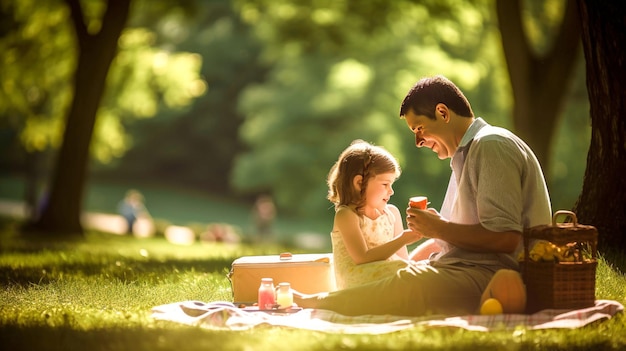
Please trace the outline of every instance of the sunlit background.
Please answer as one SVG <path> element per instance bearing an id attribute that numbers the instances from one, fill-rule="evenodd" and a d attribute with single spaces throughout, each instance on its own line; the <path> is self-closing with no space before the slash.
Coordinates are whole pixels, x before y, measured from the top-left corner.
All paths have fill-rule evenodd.
<path id="1" fill-rule="evenodd" d="M 313 234 L 326 239 L 334 212 L 326 197 L 326 175 L 337 156 L 353 139 L 364 139 L 389 149 L 400 161 L 403 170 L 391 202 L 404 209 L 410 196 L 427 195 L 433 207 L 440 207 L 450 173 L 448 161 L 441 161 L 428 150 L 416 150 L 412 135 L 398 115 L 400 103 L 411 86 L 424 75 L 444 74 L 458 84 L 468 97 L 476 114 L 492 124 L 513 129 L 512 96 L 493 1 L 426 1 L 360 2 L 360 6 L 350 6 L 351 1 L 188 0 L 174 6 L 165 1 L 133 1 L 129 22 L 119 41 L 119 52 L 112 65 L 91 142 L 89 176 L 85 191 L 85 211 L 113 215 L 128 188 L 140 190 L 157 227 L 170 225 L 191 227 L 201 233 L 211 223 L 227 223 L 244 237 L 254 236 L 252 206 L 259 194 L 271 194 L 277 209 L 275 236 L 286 241 Z M 0 34 L 0 200 L 5 211 L 27 202 L 27 194 L 35 192 L 39 200 L 45 198 L 63 135 L 64 119 L 73 95 L 73 75 L 76 63 L 76 45 L 66 5 L 60 0 L 2 0 Z M 570 84 L 562 86 L 567 97 L 550 144 L 549 164 L 545 166 L 554 210 L 572 208 L 580 192 L 590 137 L 589 107 L 585 84 L 582 52 L 576 52 L 577 60 Z M 564 11 L 565 0 L 526 0 L 522 9 L 526 34 L 537 53 L 548 50 Z M 82 1 L 91 32 L 99 30 L 102 1 Z"/>

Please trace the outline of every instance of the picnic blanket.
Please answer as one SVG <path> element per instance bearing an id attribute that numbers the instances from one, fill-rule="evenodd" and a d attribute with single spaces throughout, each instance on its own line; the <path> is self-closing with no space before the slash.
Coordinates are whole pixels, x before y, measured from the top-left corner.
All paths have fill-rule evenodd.
<path id="1" fill-rule="evenodd" d="M 226 303 L 205 303 L 197 301 L 185 301 L 157 306 L 152 309 L 152 318 L 220 330 L 244 330 L 261 326 L 275 326 L 295 328 L 334 333 L 365 334 L 382 334 L 419 326 L 460 328 L 473 331 L 514 330 L 518 328 L 535 329 L 557 328 L 568 329 L 579 328 L 594 322 L 609 319 L 617 313 L 624 310 L 623 305 L 616 301 L 608 300 L 596 300 L 595 305 L 590 307 L 576 310 L 553 310 L 549 309 L 529 314 L 471 315 L 450 317 L 436 316 L 413 317 L 384 315 L 345 316 L 329 310 L 313 309 L 303 309 L 293 313 L 280 313 L 250 312 Z"/>

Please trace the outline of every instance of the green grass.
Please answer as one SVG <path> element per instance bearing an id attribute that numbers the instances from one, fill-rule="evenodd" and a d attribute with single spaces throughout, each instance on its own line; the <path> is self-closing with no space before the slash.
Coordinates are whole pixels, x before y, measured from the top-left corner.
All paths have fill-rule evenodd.
<path id="1" fill-rule="evenodd" d="M 18 221 L 4 218 L 0 220 L 0 340 L 4 350 L 201 350 L 481 350 L 618 350 L 626 348 L 626 319 L 622 313 L 609 320 L 574 330 L 514 331 L 474 332 L 457 329 L 439 329 L 420 327 L 383 335 L 340 335 L 301 330 L 268 327 L 242 331 L 216 331 L 150 319 L 150 310 L 153 306 L 189 299 L 206 301 L 231 300 L 230 284 L 226 276 L 233 259 L 244 255 L 271 254 L 292 248 L 270 245 L 258 246 L 199 243 L 189 246 L 175 246 L 161 238 L 139 239 L 92 232 L 88 232 L 84 241 L 69 243 L 46 241 L 28 241 L 17 235 Z M 611 266 L 605 258 L 601 258 L 597 272 L 597 297 L 626 303 L 626 277 Z"/>

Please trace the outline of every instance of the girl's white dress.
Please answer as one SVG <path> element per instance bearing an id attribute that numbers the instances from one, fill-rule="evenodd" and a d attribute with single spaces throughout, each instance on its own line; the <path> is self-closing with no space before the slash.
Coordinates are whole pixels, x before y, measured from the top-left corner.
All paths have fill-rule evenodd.
<path id="1" fill-rule="evenodd" d="M 343 241 L 340 231 L 333 231 L 331 234 L 334 271 L 337 288 L 342 289 L 360 285 L 392 275 L 399 269 L 408 266 L 399 255 L 395 254 L 386 260 L 366 263 L 358 265 L 354 263 L 347 250 Z M 360 227 L 368 248 L 372 248 L 383 244 L 394 238 L 394 226 L 395 218 L 391 212 L 386 209 L 379 217 L 373 220 L 365 216 L 359 216 L 360 220 Z"/>

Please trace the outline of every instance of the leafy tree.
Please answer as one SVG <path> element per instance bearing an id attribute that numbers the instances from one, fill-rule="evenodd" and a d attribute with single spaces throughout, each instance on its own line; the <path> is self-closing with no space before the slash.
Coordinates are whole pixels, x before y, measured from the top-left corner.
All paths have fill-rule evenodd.
<path id="1" fill-rule="evenodd" d="M 587 165 L 582 192 L 575 207 L 579 222 L 593 225 L 598 229 L 600 247 L 609 250 L 626 251 L 626 233 L 624 221 L 626 217 L 626 178 L 626 119 L 622 116 L 626 115 L 626 64 L 623 44 L 626 40 L 625 5 L 620 2 L 585 0 L 578 0 L 582 30 L 582 39 L 586 62 L 587 78 L 587 88 L 589 96 L 592 130 L 591 143 L 587 157 Z"/>
<path id="2" fill-rule="evenodd" d="M 244 117 L 237 109 L 237 101 L 242 90 L 247 86 L 262 80 L 267 70 L 266 64 L 260 59 L 261 45 L 253 35 L 252 30 L 234 11 L 230 0 L 200 1 L 195 4 L 192 18 L 179 11 L 169 11 L 164 15 L 136 18 L 132 24 L 153 30 L 159 40 L 156 45 L 169 47 L 173 50 L 196 53 L 202 60 L 201 75 L 208 85 L 207 93 L 196 99 L 185 110 L 161 110 L 151 119 L 130 121 L 127 125 L 129 132 L 134 138 L 133 148 L 119 160 L 96 168 L 97 177 L 116 177 L 131 181 L 144 181 L 165 182 L 171 185 L 175 184 L 213 194 L 234 196 L 229 184 L 229 172 L 236 154 L 247 149 L 237 134 Z"/>
<path id="3" fill-rule="evenodd" d="M 154 35 L 145 29 L 133 28 L 123 31 L 130 11 L 130 1 L 67 1 L 63 3 L 52 0 L 40 3 L 28 1 L 3 6 L 3 16 L 12 19 L 0 44 L 8 54 L 3 57 L 12 70 L 4 74 L 2 93 L 8 97 L 5 104 L 0 103 L 0 111 L 11 117 L 10 124 L 17 130 L 27 153 L 57 146 L 62 141 L 54 173 L 49 186 L 49 196 L 45 210 L 30 229 L 42 231 L 78 235 L 82 232 L 80 216 L 90 150 L 97 160 L 106 162 L 124 152 L 132 142 L 124 131 L 121 119 L 152 116 L 161 106 L 178 107 L 186 105 L 194 98 L 204 92 L 204 83 L 198 76 L 200 61 L 197 55 L 177 53 L 153 47 Z M 105 95 L 105 81 L 109 91 Z M 114 61 L 119 48 L 121 52 Z M 62 122 L 63 114 L 68 117 Z"/>
<path id="4" fill-rule="evenodd" d="M 77 66 L 74 78 L 74 94 L 65 124 L 65 130 L 50 188 L 49 200 L 40 217 L 34 225 L 34 229 L 59 235 L 82 235 L 82 227 L 80 218 L 88 158 L 88 150 L 96 120 L 96 115 L 104 90 L 107 73 L 117 51 L 117 42 L 126 23 L 129 11 L 130 2 L 122 0 L 109 0 L 102 18 L 100 28 L 92 33 L 88 28 L 79 0 L 67 0 L 77 42 Z"/>
<path id="5" fill-rule="evenodd" d="M 497 116 L 507 100 L 492 98 L 501 94 L 494 73 L 498 71 L 496 45 L 479 45 L 488 40 L 494 28 L 488 21 L 488 7 L 455 6 L 450 2 L 428 2 L 428 6 L 407 1 L 336 2 L 310 1 L 249 1 L 239 1 L 241 16 L 254 26 L 267 47 L 265 55 L 274 67 L 264 84 L 247 89 L 241 101 L 241 109 L 247 117 L 240 135 L 250 146 L 250 151 L 237 158 L 233 174 L 233 185 L 242 191 L 271 191 L 283 211 L 295 213 L 322 213 L 324 208 L 329 209 L 324 181 L 327 172 L 339 153 L 353 139 L 362 138 L 384 146 L 398 156 L 404 168 L 403 177 L 397 182 L 395 199 L 401 207 L 410 194 L 425 193 L 438 200 L 445 189 L 445 177 L 437 176 L 450 172 L 447 165 L 431 158 L 417 156 L 412 137 L 398 117 L 399 103 L 410 87 L 422 76 L 443 72 L 459 83 L 485 112 Z M 493 94 L 491 99 L 478 99 L 478 91 L 486 95 Z M 432 19 L 440 20 L 437 26 L 423 25 Z"/>
<path id="6" fill-rule="evenodd" d="M 571 95 L 567 82 L 573 74 L 578 42 L 572 23 L 575 13 L 571 8 L 560 18 L 567 3 L 562 1 L 528 1 L 523 11 L 520 2 L 501 4 L 498 12 L 493 1 L 474 1 L 461 4 L 451 1 L 407 1 L 354 3 L 315 1 L 292 1 L 239 0 L 238 4 L 242 17 L 254 26 L 267 47 L 266 56 L 276 64 L 267 82 L 257 88 L 250 88 L 242 99 L 242 111 L 247 115 L 241 136 L 251 147 L 251 151 L 238 157 L 233 174 L 234 184 L 240 191 L 271 190 L 276 192 L 278 204 L 289 210 L 299 209 L 303 213 L 317 211 L 323 206 L 325 191 L 322 180 L 337 154 L 353 137 L 360 137 L 387 146 L 401 159 L 405 171 L 396 186 L 396 195 L 392 200 L 403 206 L 403 198 L 416 193 L 429 194 L 437 207 L 449 169 L 446 164 L 430 157 L 419 157 L 426 151 L 414 149 L 410 134 L 402 129 L 402 123 L 389 123 L 389 117 L 397 114 L 397 105 L 408 89 L 421 76 L 442 73 L 453 79 L 466 93 L 477 113 L 492 122 L 518 131 L 540 154 L 549 181 L 552 174 L 550 165 L 551 143 L 566 97 Z M 529 117 L 543 119 L 537 124 L 543 136 L 538 146 L 531 140 L 540 133 L 517 125 L 528 125 L 526 116 L 515 112 L 513 124 L 504 112 L 513 104 L 518 108 L 536 104 L 521 101 L 532 96 L 524 86 L 533 86 L 521 72 L 545 73 L 551 82 L 564 83 L 564 89 L 554 89 L 544 95 L 554 98 L 547 113 Z M 365 88 L 347 89 L 352 95 L 349 100 L 332 88 L 331 82 L 366 77 Z M 513 58 L 514 81 L 507 81 L 501 58 L 503 41 L 507 47 L 504 52 L 509 58 L 519 51 L 525 56 Z M 562 179 L 567 170 L 559 158 L 557 193 L 569 191 Z M 349 61 L 365 68 L 351 75 L 341 70 Z M 329 95 L 338 101 L 331 107 L 323 107 L 324 117 L 319 114 L 320 102 L 331 101 Z M 561 54 L 554 53 L 562 48 L 569 50 L 566 62 L 558 62 Z M 501 13 L 497 25 L 504 28 L 500 37 L 494 14 Z M 294 179 L 293 172 L 298 169 L 310 169 Z M 514 103 L 509 100 L 510 89 L 514 90 Z M 542 67 L 542 59 L 551 62 Z M 588 132 L 583 126 L 577 125 L 580 130 Z M 373 18 L 372 24 L 362 25 Z"/>
<path id="7" fill-rule="evenodd" d="M 0 113 L 7 118 L 2 120 L 3 126 L 16 132 L 21 147 L 28 153 L 43 152 L 51 148 L 58 148 L 62 140 L 63 120 L 72 96 L 72 76 L 76 58 L 72 30 L 68 23 L 68 8 L 60 1 L 51 0 L 43 1 L 26 0 L 18 2 L 9 2 L 2 12 L 7 24 L 0 39 L 2 66 L 10 68 L 0 72 L 0 77 L 3 83 L 0 93 Z M 100 108 L 98 122 L 94 130 L 93 142 L 90 148 L 92 157 L 99 162 L 106 163 L 124 153 L 132 144 L 132 139 L 125 132 L 124 121 L 152 116 L 163 107 L 178 108 L 185 106 L 205 89 L 204 83 L 198 76 L 200 61 L 198 55 L 185 52 L 173 52 L 164 45 L 157 45 L 157 34 L 134 22 L 120 36 L 120 55 L 113 63 L 107 79 L 108 92 L 104 97 Z M 96 26 L 99 19 L 100 0 L 84 2 L 87 26 Z M 147 12 L 137 2 L 135 8 L 143 13 Z"/>
<path id="8" fill-rule="evenodd" d="M 580 41 L 580 29 L 576 3 L 572 1 L 539 1 L 542 7 L 532 12 L 537 16 L 545 16 L 549 18 L 542 21 L 534 21 L 535 26 L 524 26 L 522 0 L 496 0 L 496 6 L 499 26 L 514 99 L 513 116 L 515 130 L 535 151 L 545 172 L 549 175 L 550 159 L 550 147 L 558 120 L 561 114 L 579 51 Z M 551 18 L 562 14 L 562 19 L 555 35 L 550 35 L 549 27 L 541 31 L 540 24 L 559 23 Z M 553 39 L 551 44 L 544 38 Z M 564 11 L 560 10 L 560 5 L 565 6 Z M 532 34 L 539 32 L 543 34 L 539 36 Z M 530 4 L 538 5 L 531 0 Z M 545 40 L 540 43 L 539 37 Z M 524 30 L 529 27 L 534 30 Z M 529 31 L 531 35 L 525 35 Z"/>
<path id="9" fill-rule="evenodd" d="M 62 115 L 69 102 L 69 96 L 66 82 L 71 73 L 71 68 L 75 61 L 72 55 L 71 37 L 68 26 L 63 25 L 67 18 L 67 10 L 54 1 L 40 2 L 36 7 L 33 1 L 8 2 L 3 0 L 0 9 L 2 21 L 0 40 L 0 61 L 3 68 L 0 72 L 0 115 L 4 116 L 0 120 L 5 146 L 2 158 L 4 170 L 16 169 L 15 165 L 22 163 L 29 180 L 25 196 L 31 210 L 31 216 L 36 216 L 37 190 L 35 186 L 45 174 L 50 145 L 57 147 L 61 143 Z M 49 64 L 42 64 L 44 56 Z"/>

